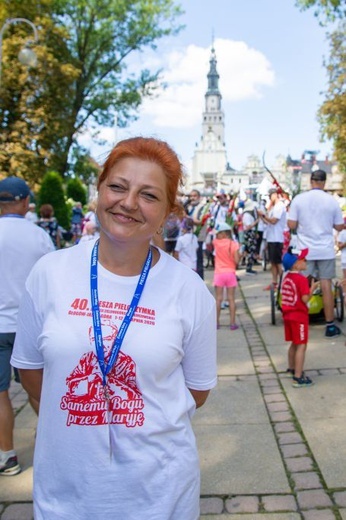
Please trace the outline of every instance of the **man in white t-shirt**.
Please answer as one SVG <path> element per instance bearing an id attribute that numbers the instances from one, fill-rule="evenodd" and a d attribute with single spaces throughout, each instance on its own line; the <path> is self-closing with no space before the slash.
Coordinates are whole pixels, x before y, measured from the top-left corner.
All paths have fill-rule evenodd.
<path id="1" fill-rule="evenodd" d="M 11 376 L 10 360 L 16 332 L 19 302 L 23 292 L 26 279 L 32 267 L 41 256 L 56 249 L 48 233 L 25 218 L 28 208 L 30 196 L 30 191 L 25 181 L 17 177 L 8 177 L 0 182 L 0 208 L 1 212 L 0 221 L 0 270 L 1 274 L 0 295 L 0 475 L 9 476 L 15 475 L 21 471 L 13 445 L 14 414 L 8 392 L 10 386 Z M 35 404 L 32 400 L 31 405 L 35 408 Z"/>
<path id="2" fill-rule="evenodd" d="M 266 227 L 266 236 L 268 251 L 268 255 L 271 266 L 272 280 L 271 284 L 264 288 L 264 290 L 270 290 L 271 286 L 277 287 L 282 271 L 282 257 L 284 238 L 284 233 L 286 222 L 286 209 L 285 205 L 280 198 L 277 188 L 271 188 L 268 193 L 270 201 L 270 205 L 266 214 L 260 209 L 259 213 Z"/>
<path id="3" fill-rule="evenodd" d="M 322 292 L 326 327 L 325 335 L 330 338 L 341 334 L 341 330 L 334 323 L 334 300 L 331 281 L 335 276 L 335 255 L 333 230 L 339 231 L 343 230 L 343 217 L 341 209 L 337 201 L 329 194 L 324 191 L 326 179 L 326 172 L 322 170 L 317 170 L 311 173 L 311 190 L 297 195 L 293 200 L 290 207 L 288 219 L 288 225 L 290 229 L 297 230 L 297 247 L 300 249 L 309 248 L 307 259 L 307 275 L 316 276 L 320 279 Z"/>

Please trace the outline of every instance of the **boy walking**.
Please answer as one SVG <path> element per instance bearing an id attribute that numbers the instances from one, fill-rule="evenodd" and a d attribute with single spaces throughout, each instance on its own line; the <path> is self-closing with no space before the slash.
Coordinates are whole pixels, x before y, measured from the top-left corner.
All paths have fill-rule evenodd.
<path id="1" fill-rule="evenodd" d="M 307 304 L 318 285 L 318 282 L 313 282 L 310 288 L 308 280 L 303 274 L 302 271 L 306 270 L 306 257 L 308 254 L 308 249 L 303 249 L 299 255 L 293 254 L 291 249 L 283 256 L 283 266 L 286 272 L 282 282 L 281 293 L 282 298 L 281 305 L 283 315 L 285 335 L 285 340 L 291 342 L 288 352 L 288 367 L 287 372 L 293 376 L 293 387 L 298 388 L 311 386 L 313 383 L 311 379 L 305 375 L 303 370 L 308 339 L 309 323 L 308 308 Z"/>

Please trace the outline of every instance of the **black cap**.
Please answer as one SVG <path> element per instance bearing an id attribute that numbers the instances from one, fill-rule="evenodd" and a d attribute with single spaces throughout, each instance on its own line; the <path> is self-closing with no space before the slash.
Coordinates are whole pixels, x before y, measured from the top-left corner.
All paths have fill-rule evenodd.
<path id="1" fill-rule="evenodd" d="M 326 181 L 326 172 L 323 170 L 319 169 L 314 171 L 313 171 L 311 175 L 311 181 L 315 181 L 324 182 Z"/>

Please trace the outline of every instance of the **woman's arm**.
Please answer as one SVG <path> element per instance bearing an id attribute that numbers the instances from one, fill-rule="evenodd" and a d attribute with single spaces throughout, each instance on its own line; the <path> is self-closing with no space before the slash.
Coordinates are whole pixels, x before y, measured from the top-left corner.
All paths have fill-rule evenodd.
<path id="1" fill-rule="evenodd" d="M 33 398 L 39 402 L 40 400 L 42 385 L 43 373 L 43 369 L 34 369 L 30 370 L 26 369 L 18 369 L 20 376 L 20 380 L 23 387 L 27 392 L 29 396 Z"/>
<path id="2" fill-rule="evenodd" d="M 202 406 L 206 401 L 210 391 L 208 390 L 202 391 L 189 389 L 189 390 L 193 397 L 196 403 L 196 408 L 198 408 Z"/>

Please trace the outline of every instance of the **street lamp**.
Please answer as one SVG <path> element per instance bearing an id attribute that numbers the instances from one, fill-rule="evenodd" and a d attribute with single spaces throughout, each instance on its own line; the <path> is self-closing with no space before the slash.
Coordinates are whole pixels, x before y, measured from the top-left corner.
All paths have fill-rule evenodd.
<path id="1" fill-rule="evenodd" d="M 36 26 L 29 20 L 25 18 L 8 18 L 5 22 L 0 31 L 0 86 L 1 88 L 2 70 L 2 50 L 3 34 L 6 28 L 11 25 L 19 22 L 23 22 L 31 26 L 33 30 L 34 34 L 35 42 L 39 41 L 38 40 L 38 34 Z M 21 63 L 27 66 L 35 66 L 37 62 L 37 57 L 34 51 L 27 46 L 29 42 L 27 42 L 26 46 L 19 51 L 18 58 Z"/>

